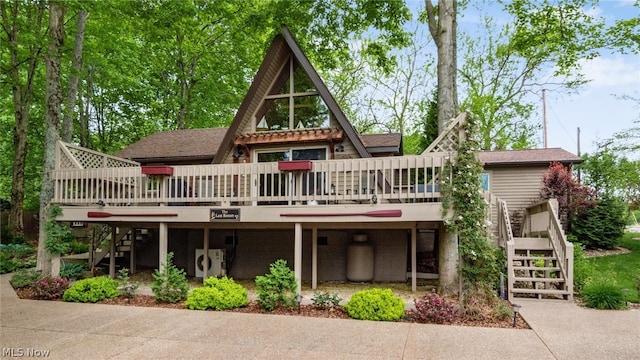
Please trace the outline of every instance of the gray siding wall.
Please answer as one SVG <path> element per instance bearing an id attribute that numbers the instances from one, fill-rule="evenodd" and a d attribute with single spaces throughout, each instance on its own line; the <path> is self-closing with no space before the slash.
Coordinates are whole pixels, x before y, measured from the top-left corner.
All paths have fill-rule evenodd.
<path id="1" fill-rule="evenodd" d="M 523 214 L 523 209 L 539 201 L 540 197 L 540 190 L 542 186 L 542 180 L 544 172 L 548 170 L 548 166 L 533 166 L 531 167 L 504 167 L 500 168 L 486 169 L 490 174 L 490 190 L 493 196 L 500 198 L 506 202 L 511 215 L 513 230 L 516 236 L 519 236 L 520 230 L 520 221 Z"/>
<path id="2" fill-rule="evenodd" d="M 318 245 L 318 281 L 345 281 L 347 261 L 346 254 L 348 246 L 355 234 L 367 234 L 368 240 L 374 245 L 374 281 L 406 281 L 408 238 L 406 230 L 320 230 L 317 237 L 327 237 L 326 245 Z M 274 230 L 240 229 L 235 232 L 238 241 L 234 258 L 228 273 L 230 277 L 241 279 L 251 279 L 269 272 L 269 265 L 277 259 L 285 259 L 292 270 L 294 265 L 294 230 Z M 203 229 L 170 229 L 169 234 L 168 250 L 175 253 L 174 262 L 177 266 L 186 270 L 189 276 L 195 276 L 195 250 L 203 247 Z M 137 259 L 139 268 L 158 268 L 158 241 L 156 237 L 138 245 Z M 312 249 L 311 230 L 303 230 L 303 281 L 311 282 Z M 230 237 L 234 233 L 230 230 L 211 230 L 209 248 L 227 248 L 227 262 L 231 258 L 230 245 L 225 245 L 225 237 Z"/>

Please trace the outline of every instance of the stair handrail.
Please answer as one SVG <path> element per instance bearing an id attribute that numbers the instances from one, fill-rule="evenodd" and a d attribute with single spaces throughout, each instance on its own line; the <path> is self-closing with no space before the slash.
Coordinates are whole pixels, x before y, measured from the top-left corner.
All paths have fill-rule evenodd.
<path id="1" fill-rule="evenodd" d="M 499 198 L 497 199 L 498 205 L 498 215 L 497 219 L 498 223 L 498 236 L 499 246 L 503 247 L 509 242 L 514 243 L 513 235 L 508 208 L 506 202 Z"/>
<path id="2" fill-rule="evenodd" d="M 112 254 L 110 254 L 110 250 L 111 234 L 107 235 L 107 241 L 100 247 L 100 251 L 94 250 L 94 256 L 93 261 L 95 266 L 107 256 L 108 253 L 111 256 L 115 256 Z M 126 236 L 132 229 L 131 227 L 127 227 L 123 228 L 120 228 L 119 232 L 116 237 L 115 242 L 117 244 L 121 243 Z M 99 253 L 99 255 L 95 254 L 95 253 Z"/>
<path id="3" fill-rule="evenodd" d="M 498 236 L 499 246 L 506 248 L 507 262 L 507 291 L 509 300 L 513 301 L 513 294 L 511 291 L 515 285 L 515 274 L 513 260 L 515 256 L 515 241 L 513 237 L 508 208 L 506 202 L 498 197 L 497 201 L 498 205 L 498 214 L 497 218 L 498 224 Z"/>

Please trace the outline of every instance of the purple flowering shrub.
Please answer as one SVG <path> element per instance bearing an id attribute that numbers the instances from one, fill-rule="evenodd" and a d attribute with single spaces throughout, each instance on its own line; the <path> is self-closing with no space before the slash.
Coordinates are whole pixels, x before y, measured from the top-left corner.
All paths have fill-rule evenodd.
<path id="1" fill-rule="evenodd" d="M 34 297 L 38 299 L 51 300 L 58 299 L 62 297 L 66 289 L 68 289 L 70 284 L 67 279 L 58 277 L 54 278 L 50 277 L 46 277 L 35 282 L 31 287 L 32 292 Z"/>
<path id="2" fill-rule="evenodd" d="M 446 298 L 441 297 L 434 291 L 425 294 L 421 300 L 414 300 L 415 308 L 416 308 L 415 317 L 417 321 L 427 323 L 436 323 L 441 324 L 447 322 L 451 322 L 458 314 L 458 306 L 454 301 L 445 299 Z"/>

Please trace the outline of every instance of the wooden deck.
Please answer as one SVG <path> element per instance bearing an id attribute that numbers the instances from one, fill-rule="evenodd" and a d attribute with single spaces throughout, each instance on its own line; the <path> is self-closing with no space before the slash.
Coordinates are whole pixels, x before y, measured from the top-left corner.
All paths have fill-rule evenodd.
<path id="1" fill-rule="evenodd" d="M 57 167 L 53 174 L 55 185 L 55 193 L 52 202 L 64 206 L 95 208 L 94 212 L 109 213 L 102 208 L 137 207 L 131 214 L 145 214 L 153 216 L 163 213 L 173 214 L 175 210 L 169 211 L 163 206 L 236 208 L 296 206 L 306 211 L 335 214 L 374 211 L 374 206 L 384 210 L 385 205 L 411 205 L 408 209 L 424 203 L 440 203 L 439 179 L 451 177 L 444 173 L 445 165 L 451 154 L 442 152 L 411 156 L 340 160 L 308 161 L 300 169 L 276 162 L 209 165 L 167 166 L 150 168 L 124 159 L 120 159 L 59 142 Z"/>

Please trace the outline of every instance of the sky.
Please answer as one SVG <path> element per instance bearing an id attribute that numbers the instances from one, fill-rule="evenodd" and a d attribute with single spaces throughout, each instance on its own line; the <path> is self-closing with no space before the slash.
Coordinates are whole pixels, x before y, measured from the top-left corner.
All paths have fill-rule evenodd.
<path id="1" fill-rule="evenodd" d="M 628 100 L 621 100 L 616 98 L 625 95 L 640 99 L 640 55 L 635 54 L 628 55 L 612 54 L 608 51 L 602 53 L 601 57 L 588 61 L 582 61 L 582 70 L 585 77 L 591 81 L 576 94 L 570 95 L 546 91 L 547 147 L 559 147 L 578 155 L 578 142 L 581 154 L 595 152 L 598 148 L 597 143 L 609 138 L 616 133 L 632 127 L 633 121 L 640 118 L 640 110 L 638 103 Z M 458 21 L 459 31 L 466 31 L 473 35 L 477 30 L 480 16 L 476 5 L 482 3 L 483 13 L 499 21 L 508 19 L 499 4 L 474 0 L 470 0 L 470 5 L 464 9 L 459 9 Z M 588 13 L 604 17 L 608 22 L 640 16 L 640 8 L 633 6 L 635 0 L 601 0 L 597 8 L 584 9 Z M 540 105 L 536 120 L 542 123 L 544 118 L 542 108 L 542 95 L 536 100 Z M 409 1 L 409 6 L 413 9 L 424 7 L 424 1 Z M 537 143 L 539 148 L 543 148 L 543 130 L 538 135 Z M 578 141 L 578 128 L 580 128 L 580 138 Z"/>

